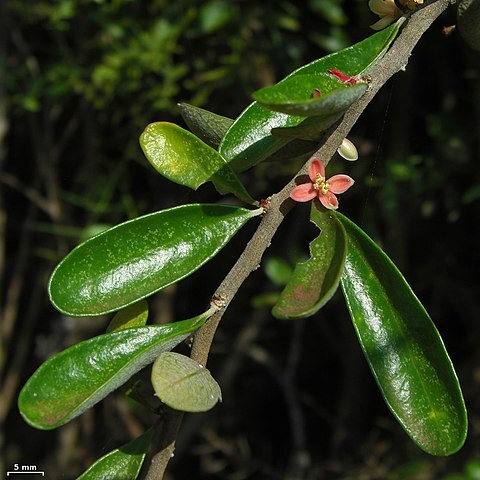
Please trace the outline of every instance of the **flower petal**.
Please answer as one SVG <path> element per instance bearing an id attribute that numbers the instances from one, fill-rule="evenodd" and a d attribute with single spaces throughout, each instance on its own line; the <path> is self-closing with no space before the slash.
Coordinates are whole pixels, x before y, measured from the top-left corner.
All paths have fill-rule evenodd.
<path id="1" fill-rule="evenodd" d="M 299 185 L 292 190 L 289 196 L 294 200 L 298 202 L 306 202 L 311 200 L 316 197 L 318 192 L 314 189 L 312 183 L 309 182 L 304 184 Z"/>
<path id="2" fill-rule="evenodd" d="M 394 18 L 389 16 L 384 16 L 383 18 L 371 25 L 370 26 L 371 29 L 376 30 L 380 30 L 384 28 L 390 24 L 394 21 Z"/>
<path id="3" fill-rule="evenodd" d="M 339 194 L 343 193 L 351 187 L 354 183 L 353 178 L 343 174 L 338 174 L 340 175 L 335 175 L 328 180 L 329 186 L 330 184 L 329 190 L 335 194 Z"/>
<path id="4" fill-rule="evenodd" d="M 323 164 L 320 159 L 316 158 L 314 158 L 310 163 L 308 166 L 308 170 L 309 176 L 312 182 L 314 183 L 318 174 L 325 178 L 325 168 Z"/>
<path id="5" fill-rule="evenodd" d="M 338 207 L 338 200 L 335 194 L 330 191 L 329 191 L 325 194 L 319 195 L 319 199 L 323 206 L 328 209 L 332 210 L 336 210 Z"/>
<path id="6" fill-rule="evenodd" d="M 369 0 L 369 7 L 372 12 L 382 17 L 387 16 L 391 16 L 393 17 L 397 9 L 394 0 Z"/>

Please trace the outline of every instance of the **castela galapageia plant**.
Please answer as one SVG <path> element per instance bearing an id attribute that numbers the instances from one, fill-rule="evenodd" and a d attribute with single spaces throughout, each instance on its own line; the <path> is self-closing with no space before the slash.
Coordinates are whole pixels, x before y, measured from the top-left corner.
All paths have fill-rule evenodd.
<path id="1" fill-rule="evenodd" d="M 370 0 L 371 7 L 382 18 L 373 28 L 385 28 L 356 44 L 301 67 L 276 84 L 253 93 L 253 101 L 235 121 L 190 105 L 179 105 L 190 131 L 165 121 L 148 125 L 140 137 L 141 148 L 154 169 L 169 180 L 194 190 L 211 181 L 220 195 L 234 194 L 239 201 L 227 204 L 186 204 L 133 219 L 105 231 L 74 248 L 55 269 L 48 284 L 52 305 L 68 316 L 92 316 L 116 312 L 104 334 L 78 343 L 45 361 L 25 384 L 19 396 L 19 408 L 26 422 L 45 431 L 65 425 L 122 385 L 126 393 L 142 401 L 137 385 L 138 372 L 152 363 L 151 383 L 159 401 L 168 406 L 165 423 L 180 423 L 183 412 L 200 412 L 213 408 L 221 397 L 220 387 L 205 366 L 216 328 L 235 293 L 257 265 L 286 213 L 298 202 L 311 202 L 310 220 L 321 232 L 310 244 L 310 259 L 297 265 L 271 312 L 280 320 L 312 316 L 329 301 L 340 286 L 363 352 L 384 400 L 409 437 L 424 451 L 433 455 L 451 455 L 463 445 L 467 429 L 467 415 L 459 383 L 437 329 L 403 277 L 386 253 L 357 225 L 338 211 L 338 197 L 355 184 L 348 175 L 325 176 L 325 168 L 337 149 L 349 161 L 359 157 L 354 146 L 344 138 L 371 99 L 388 78 L 403 68 L 419 37 L 450 2 L 439 0 L 416 9 L 422 2 L 402 2 L 403 10 L 392 1 Z M 236 264 L 213 295 L 209 308 L 195 317 L 162 325 L 148 325 L 148 297 L 195 272 L 219 252 L 246 223 L 260 220 L 259 227 Z M 153 427 L 135 440 L 97 460 L 79 479 L 137 478 L 154 436 L 161 437 L 163 430 Z M 301 156 L 308 158 L 302 170 L 282 191 L 260 202 L 253 199 L 238 176 L 263 161 Z M 175 446 L 173 441 L 152 453 L 146 478 L 161 478 Z M 190 357 L 172 352 L 176 345 L 192 336 L 192 348 Z"/>

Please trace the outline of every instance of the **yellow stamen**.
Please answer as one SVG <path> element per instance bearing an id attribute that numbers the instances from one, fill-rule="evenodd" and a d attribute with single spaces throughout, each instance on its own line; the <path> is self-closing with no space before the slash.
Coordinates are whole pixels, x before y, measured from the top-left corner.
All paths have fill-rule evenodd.
<path id="1" fill-rule="evenodd" d="M 316 190 L 321 192 L 321 194 L 325 195 L 328 191 L 330 187 L 330 185 L 326 180 L 321 174 L 317 174 L 315 182 L 313 184 L 313 188 Z"/>

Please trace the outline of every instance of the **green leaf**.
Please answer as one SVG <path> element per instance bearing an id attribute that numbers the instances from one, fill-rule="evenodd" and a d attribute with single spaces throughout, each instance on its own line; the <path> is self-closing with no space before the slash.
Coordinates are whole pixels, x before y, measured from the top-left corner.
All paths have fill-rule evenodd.
<path id="1" fill-rule="evenodd" d="M 301 139 L 290 143 L 281 149 L 284 149 L 293 144 L 300 141 L 316 140 L 318 145 L 318 141 L 322 132 L 333 125 L 342 118 L 344 112 L 340 112 L 324 116 L 318 116 L 308 117 L 296 126 L 273 128 L 271 132 L 274 136 L 292 139 Z"/>
<path id="2" fill-rule="evenodd" d="M 282 147 L 278 150 L 273 153 L 268 160 L 276 161 L 287 160 L 291 160 L 297 157 L 309 155 L 315 151 L 318 147 L 318 137 L 313 140 L 309 139 L 308 140 L 296 139 L 301 137 L 297 137 L 291 142 L 291 138 L 287 139 L 287 143 Z M 284 136 L 288 138 L 288 134 Z"/>
<path id="3" fill-rule="evenodd" d="M 206 182 L 211 180 L 220 194 L 232 193 L 245 202 L 250 203 L 254 201 L 250 196 L 236 174 L 219 153 L 193 134 L 172 123 L 164 122 L 156 122 L 148 125 L 140 137 L 140 145 L 146 157 L 158 173 L 172 181 L 196 190 L 200 186 Z"/>
<path id="4" fill-rule="evenodd" d="M 147 300 L 143 299 L 130 305 L 117 312 L 110 322 L 106 330 L 107 333 L 128 328 L 144 326 L 146 324 L 148 317 L 148 305 Z"/>
<path id="5" fill-rule="evenodd" d="M 41 429 L 52 429 L 64 424 L 75 418 L 107 396 L 111 392 L 119 387 L 137 372 L 152 362 L 160 353 L 170 350 L 185 339 L 205 322 L 212 312 L 208 312 L 188 320 L 169 324 L 131 328 L 101 335 L 79 343 L 57 354 L 41 365 L 27 382 L 20 393 L 18 404 L 23 418 L 32 426 Z"/>
<path id="6" fill-rule="evenodd" d="M 189 412 L 203 412 L 211 409 L 221 398 L 221 391 L 219 385 L 213 378 L 208 370 L 190 358 L 174 352 L 163 352 L 155 361 L 153 365 L 151 378 L 153 387 L 158 398 L 164 403 L 174 409 Z"/>
<path id="7" fill-rule="evenodd" d="M 135 480 L 138 476 L 149 447 L 152 435 L 152 430 L 148 430 L 142 435 L 130 442 L 110 452 L 99 459 L 77 478 L 77 480 Z"/>
<path id="8" fill-rule="evenodd" d="M 321 231 L 320 235 L 310 243 L 310 257 L 306 262 L 298 263 L 286 287 L 282 292 L 272 312 L 275 317 L 285 319 L 305 317 L 312 315 L 328 302 L 338 288 L 345 262 L 346 254 L 346 234 L 342 225 L 333 212 L 325 209 L 316 202 L 312 202 L 310 219 Z"/>
<path id="9" fill-rule="evenodd" d="M 424 308 L 412 291 L 399 271 L 386 255 L 362 230 L 342 215 L 337 213 L 347 232 L 347 257 L 341 283 L 348 308 L 362 348 L 386 403 L 406 432 L 421 449 L 433 455 L 449 455 L 457 451 L 464 443 L 467 430 L 466 409 L 457 377 L 439 334 Z"/>
<path id="10" fill-rule="evenodd" d="M 226 205 L 190 204 L 156 212 L 127 222 L 112 228 L 85 242 L 70 252 L 55 269 L 49 283 L 50 298 L 54 306 L 63 313 L 75 316 L 98 315 L 118 310 L 152 294 L 169 285 L 190 275 L 218 253 L 249 219 L 262 213 L 262 209 L 252 210 Z"/>
<path id="11" fill-rule="evenodd" d="M 253 93 L 254 100 L 272 110 L 288 114 L 307 117 L 312 116 L 325 116 L 343 112 L 362 96 L 367 88 L 367 83 L 360 83 L 350 86 L 342 84 L 338 79 L 326 73 L 320 74 L 309 74 L 292 76 L 273 86 L 261 89 Z M 322 93 L 320 97 L 313 97 L 312 93 L 316 90 Z"/>
<path id="12" fill-rule="evenodd" d="M 177 104 L 184 120 L 192 132 L 213 148 L 218 148 L 221 140 L 228 130 L 229 127 L 233 124 L 234 120 L 194 106 L 184 103 Z M 275 153 L 272 159 L 276 160 L 291 159 L 294 157 L 315 151 L 318 142 L 297 140 L 289 143 Z M 279 136 L 298 138 L 302 138 L 294 133 L 287 132 L 286 134 L 279 133 Z M 335 115 L 336 122 L 341 115 Z M 313 139 L 318 141 L 318 134 Z M 309 135 L 308 140 L 313 138 Z M 329 126 L 335 122 L 330 122 Z"/>
<path id="13" fill-rule="evenodd" d="M 255 101 L 242 113 L 228 130 L 219 147 L 219 151 L 223 158 L 230 162 L 235 171 L 243 171 L 253 166 L 271 155 L 287 143 L 288 139 L 272 135 L 271 130 L 275 128 L 294 127 L 304 121 L 304 117 L 294 116 L 270 110 Z M 385 53 L 399 31 L 400 23 L 396 23 L 352 46 L 317 60 L 300 68 L 289 75 L 287 79 L 300 75 L 314 75 L 323 74 L 330 69 L 336 68 L 351 76 L 358 75 L 365 71 Z"/>
<path id="14" fill-rule="evenodd" d="M 222 116 L 216 114 L 198 107 L 193 106 L 186 103 L 179 103 L 178 106 L 180 110 L 182 117 L 189 128 L 193 133 L 206 143 L 213 148 L 218 148 L 221 140 L 233 123 L 232 119 Z"/>

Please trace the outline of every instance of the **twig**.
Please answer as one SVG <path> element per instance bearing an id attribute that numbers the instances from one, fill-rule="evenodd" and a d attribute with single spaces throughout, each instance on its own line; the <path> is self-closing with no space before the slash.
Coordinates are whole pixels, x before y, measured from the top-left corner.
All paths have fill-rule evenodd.
<path id="1" fill-rule="evenodd" d="M 149 469 L 144 480 L 161 480 L 163 476 L 169 461 L 173 457 L 175 449 L 175 442 L 179 428 L 181 424 L 183 416 L 183 412 L 172 410 L 165 407 L 160 417 L 154 426 L 154 440 L 157 444 L 157 452 L 153 455 Z"/>
<path id="2" fill-rule="evenodd" d="M 196 332 L 190 357 L 205 366 L 214 335 L 226 309 L 240 287 L 247 278 L 259 265 L 264 252 L 269 246 L 274 235 L 286 215 L 293 206 L 293 201 L 288 197 L 295 184 L 295 177 L 279 192 L 271 197 L 268 209 L 255 233 L 236 263 L 225 278 L 214 294 L 214 298 L 222 300 L 222 307 Z M 342 142 L 372 99 L 384 84 L 396 73 L 405 69 L 412 51 L 422 36 L 439 15 L 448 7 L 450 0 L 437 0 L 413 14 L 397 39 L 384 57 L 375 64 L 367 73 L 372 78 L 366 94 L 347 110 L 342 121 L 327 137 L 324 143 L 313 156 L 321 158 L 326 166 Z M 161 476 L 147 475 L 148 480 L 161 480 L 170 456 L 159 453 L 154 457 L 167 463 L 161 466 L 155 465 L 156 470 Z M 308 161 L 296 175 L 304 175 L 307 171 Z"/>
<path id="3" fill-rule="evenodd" d="M 6 172 L 2 172 L 0 176 L 0 182 L 10 187 L 26 197 L 32 203 L 38 208 L 46 213 L 52 217 L 54 216 L 52 211 L 50 202 L 46 199 L 33 187 L 27 185 L 23 183 L 13 175 Z"/>
<path id="4" fill-rule="evenodd" d="M 323 145 L 314 153 L 313 157 L 320 157 L 326 166 L 342 142 L 372 99 L 384 84 L 396 73 L 405 69 L 412 51 L 416 44 L 424 33 L 438 16 L 447 8 L 450 0 L 438 0 L 413 15 L 400 35 L 386 55 L 367 72 L 371 78 L 371 82 L 365 95 L 358 100 L 346 113 L 342 121 L 328 137 Z M 293 202 L 289 197 L 290 192 L 296 184 L 293 178 L 281 191 L 271 197 L 270 205 L 257 230 L 239 259 L 215 292 L 214 297 L 223 299 L 224 307 L 218 312 L 196 333 L 192 350 L 192 358 L 202 364 L 206 364 L 213 336 L 226 308 L 249 274 L 257 268 L 264 252 L 269 246 L 274 235 L 285 216 L 293 206 Z M 301 175 L 307 172 L 308 161 L 296 175 Z"/>

